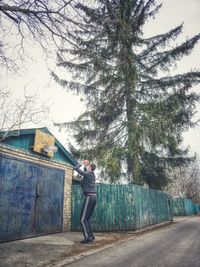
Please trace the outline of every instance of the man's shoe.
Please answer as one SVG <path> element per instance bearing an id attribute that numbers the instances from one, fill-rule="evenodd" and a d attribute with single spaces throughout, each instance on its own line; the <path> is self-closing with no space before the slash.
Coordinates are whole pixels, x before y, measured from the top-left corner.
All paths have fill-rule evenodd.
<path id="1" fill-rule="evenodd" d="M 82 244 L 87 244 L 93 242 L 93 239 L 91 238 L 86 238 L 81 241 L 79 242 Z"/>

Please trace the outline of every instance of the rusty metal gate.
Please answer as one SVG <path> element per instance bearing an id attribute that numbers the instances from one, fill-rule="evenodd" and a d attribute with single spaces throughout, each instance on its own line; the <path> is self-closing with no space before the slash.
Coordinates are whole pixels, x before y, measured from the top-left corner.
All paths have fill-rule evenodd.
<path id="1" fill-rule="evenodd" d="M 63 211 L 63 194 L 64 174 L 64 170 L 49 167 L 12 157 L 0 154 L 0 241 L 4 241 L 39 235 L 48 233 L 57 232 L 62 229 Z"/>

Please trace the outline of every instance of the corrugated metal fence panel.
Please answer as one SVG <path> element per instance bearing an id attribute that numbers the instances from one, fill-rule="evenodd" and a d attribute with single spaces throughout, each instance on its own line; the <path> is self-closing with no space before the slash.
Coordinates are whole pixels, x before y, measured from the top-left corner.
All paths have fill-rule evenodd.
<path id="1" fill-rule="evenodd" d="M 184 199 L 180 198 L 173 198 L 173 215 L 176 216 L 185 216 L 186 214 L 185 206 L 184 201 Z"/>
<path id="2" fill-rule="evenodd" d="M 184 199 L 186 212 L 186 215 L 189 216 L 193 215 L 195 213 L 194 204 L 191 199 Z"/>
<path id="3" fill-rule="evenodd" d="M 200 205 L 197 205 L 197 210 L 199 214 L 200 212 Z"/>
<path id="4" fill-rule="evenodd" d="M 195 214 L 199 214 L 200 212 L 200 205 L 199 204 L 195 204 Z"/>
<path id="5" fill-rule="evenodd" d="M 173 198 L 173 215 L 176 216 L 190 216 L 196 214 L 198 214 L 198 204 L 192 203 L 194 202 L 190 199 L 178 198 Z"/>
<path id="6" fill-rule="evenodd" d="M 136 213 L 135 216 L 135 229 L 138 229 L 146 226 L 151 225 L 170 220 L 172 219 L 172 201 L 170 196 L 164 193 L 154 190 L 152 190 L 137 186 L 134 186 L 135 200 Z"/>
<path id="7" fill-rule="evenodd" d="M 80 224 L 79 226 L 80 221 L 80 217 L 82 205 L 83 205 L 84 197 L 82 196 L 82 192 L 81 187 L 77 185 L 73 185 L 72 187 L 72 191 L 71 202 L 72 203 L 71 208 L 71 215 L 72 213 L 71 220 L 71 229 L 74 230 L 76 229 L 77 230 L 79 229 L 80 231 Z"/>
<path id="8" fill-rule="evenodd" d="M 102 184 L 97 186 L 97 205 L 94 213 L 92 217 L 92 224 L 95 231 L 112 231 L 135 230 L 150 225 L 166 221 L 172 220 L 172 200 L 170 196 L 164 193 L 134 185 L 112 185 Z M 80 215 L 82 206 L 84 199 L 81 188 L 77 185 L 73 185 L 72 190 L 72 230 L 80 230 Z"/>

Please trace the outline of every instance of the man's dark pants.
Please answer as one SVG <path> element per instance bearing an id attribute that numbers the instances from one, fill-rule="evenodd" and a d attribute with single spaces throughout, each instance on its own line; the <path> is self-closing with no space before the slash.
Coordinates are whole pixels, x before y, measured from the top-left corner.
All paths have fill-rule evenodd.
<path id="1" fill-rule="evenodd" d="M 94 239 L 94 237 L 90 222 L 90 219 L 93 213 L 94 209 L 96 205 L 96 194 L 87 194 L 85 198 L 85 199 L 82 210 L 81 214 L 81 218 L 80 219 L 83 232 L 85 239 Z"/>

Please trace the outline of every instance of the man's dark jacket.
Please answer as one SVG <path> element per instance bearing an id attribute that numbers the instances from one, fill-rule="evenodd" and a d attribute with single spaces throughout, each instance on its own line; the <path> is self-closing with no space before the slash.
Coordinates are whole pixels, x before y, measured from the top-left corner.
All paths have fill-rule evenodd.
<path id="1" fill-rule="evenodd" d="M 80 169 L 80 166 L 82 165 L 77 165 L 79 166 L 74 167 L 74 171 L 75 170 L 80 174 L 84 177 L 83 178 L 80 182 L 81 186 L 83 188 L 83 192 L 86 196 L 87 193 L 96 193 L 96 190 L 95 175 L 93 171 L 84 171 Z"/>

